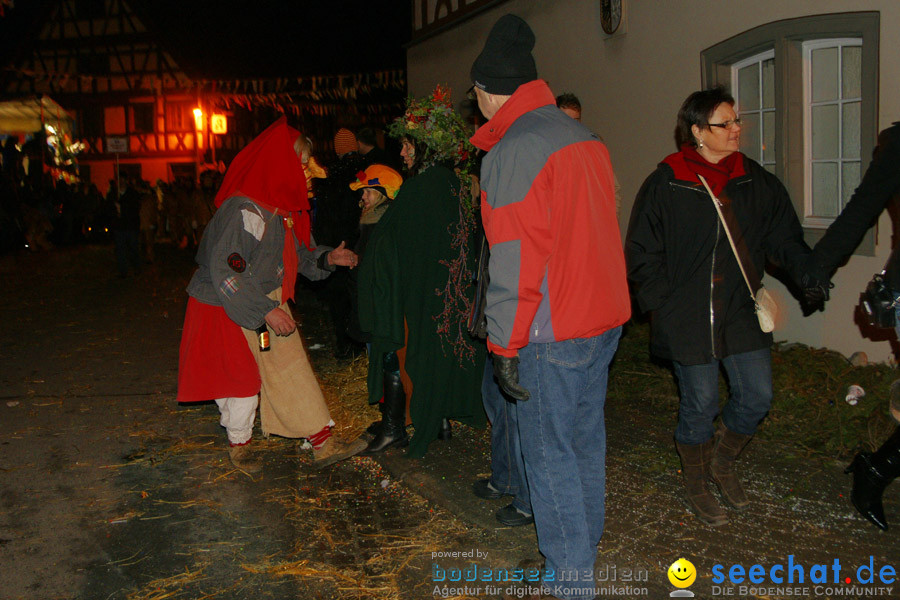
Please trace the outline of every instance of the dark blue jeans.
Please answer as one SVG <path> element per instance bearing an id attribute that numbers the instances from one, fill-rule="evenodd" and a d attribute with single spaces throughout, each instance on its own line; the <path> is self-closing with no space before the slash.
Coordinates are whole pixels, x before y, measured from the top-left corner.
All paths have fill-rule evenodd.
<path id="1" fill-rule="evenodd" d="M 595 337 L 541 344 L 533 343 L 519 350 L 519 381 L 531 394 L 531 399 L 517 404 L 519 433 L 540 551 L 545 556 L 545 583 L 553 595 L 564 600 L 592 598 L 595 582 L 583 575 L 593 573 L 598 544 L 603 533 L 605 509 L 605 464 L 606 442 L 604 413 L 609 366 L 618 345 L 621 331 L 620 326 Z"/>
<path id="2" fill-rule="evenodd" d="M 491 357 L 488 355 L 485 365 L 482 386 L 482 395 L 484 408 L 491 425 L 491 485 L 501 492 L 514 496 L 513 506 L 524 513 L 532 514 L 527 484 L 524 475 L 524 465 L 519 440 L 517 418 L 517 404 L 513 401 L 509 401 L 504 397 L 494 376 Z"/>
<path id="3" fill-rule="evenodd" d="M 722 412 L 722 421 L 727 428 L 737 433 L 748 435 L 754 434 L 759 423 L 771 407 L 772 395 L 772 373 L 770 348 L 732 355 L 706 364 L 694 365 L 685 365 L 672 361 L 680 393 L 680 405 L 675 438 L 678 443 L 690 445 L 701 444 L 712 438 L 714 431 L 713 423 L 719 412 L 719 377 L 720 367 L 724 367 L 729 388 L 729 399 Z"/>

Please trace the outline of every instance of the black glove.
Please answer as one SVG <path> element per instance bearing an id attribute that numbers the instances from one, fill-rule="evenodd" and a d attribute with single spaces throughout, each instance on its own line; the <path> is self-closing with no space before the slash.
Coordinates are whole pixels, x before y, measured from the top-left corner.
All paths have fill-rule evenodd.
<path id="1" fill-rule="evenodd" d="M 493 354 L 492 357 L 494 373 L 502 390 L 512 398 L 517 401 L 527 401 L 530 397 L 530 391 L 519 385 L 518 366 L 518 357 L 509 357 Z"/>
<path id="2" fill-rule="evenodd" d="M 823 310 L 825 302 L 830 299 L 830 289 L 834 287 L 832 283 L 826 279 L 821 280 L 807 273 L 802 278 L 801 284 L 804 302 L 807 307 L 812 311 Z"/>
<path id="3" fill-rule="evenodd" d="M 830 289 L 834 287 L 829 278 L 829 270 L 821 264 L 821 260 L 814 249 L 813 251 L 803 258 L 799 266 L 802 274 L 799 284 L 802 292 L 804 308 L 812 312 L 824 309 L 824 304 L 830 297 Z"/>

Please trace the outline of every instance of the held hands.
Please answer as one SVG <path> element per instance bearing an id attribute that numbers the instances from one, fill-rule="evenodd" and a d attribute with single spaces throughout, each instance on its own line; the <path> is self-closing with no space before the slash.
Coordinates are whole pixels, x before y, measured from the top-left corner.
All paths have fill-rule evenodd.
<path id="1" fill-rule="evenodd" d="M 296 323 L 292 317 L 280 308 L 276 307 L 265 316 L 265 320 L 268 325 L 277 335 L 284 336 L 291 334 L 296 328 Z"/>
<path id="2" fill-rule="evenodd" d="M 830 289 L 834 287 L 827 277 L 821 278 L 815 275 L 814 271 L 807 270 L 801 277 L 800 286 L 802 290 L 803 298 L 803 303 L 806 309 L 812 312 L 824 310 L 824 303 L 830 299 Z"/>
<path id="3" fill-rule="evenodd" d="M 807 280 L 805 275 L 802 284 L 803 299 L 806 305 L 812 312 L 824 310 L 824 303 L 830 299 L 830 290 L 834 285 L 828 281 Z"/>
<path id="4" fill-rule="evenodd" d="M 492 358 L 494 373 L 502 390 L 512 398 L 518 401 L 527 401 L 530 397 L 530 392 L 519 384 L 518 367 L 518 357 L 509 357 L 493 354 Z"/>
<path id="5" fill-rule="evenodd" d="M 802 289 L 804 307 L 811 312 L 824 310 L 824 303 L 830 299 L 830 289 L 835 286 L 829 281 L 828 275 L 824 268 L 821 267 L 817 264 L 815 250 L 805 258 L 802 269 L 803 273 L 800 282 L 801 291 Z"/>
<path id="6" fill-rule="evenodd" d="M 346 243 L 342 241 L 338 247 L 328 253 L 328 264 L 331 265 L 345 266 L 350 268 L 354 268 L 358 265 L 359 259 L 358 255 L 351 250 L 345 248 Z"/>

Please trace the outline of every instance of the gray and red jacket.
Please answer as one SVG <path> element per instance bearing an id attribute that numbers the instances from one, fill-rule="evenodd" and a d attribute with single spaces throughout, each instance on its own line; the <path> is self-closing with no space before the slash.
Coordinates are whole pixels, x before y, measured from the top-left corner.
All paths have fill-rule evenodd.
<path id="1" fill-rule="evenodd" d="M 511 357 L 530 342 L 544 343 L 596 336 L 625 323 L 631 314 L 622 246 L 615 212 L 614 179 L 608 151 L 598 137 L 556 108 L 554 95 L 544 80 L 538 80 L 522 85 L 485 125 L 470 139 L 475 146 L 488 152 L 481 165 L 482 219 L 491 250 L 489 266 L 490 283 L 487 295 L 488 347 L 491 352 Z"/>

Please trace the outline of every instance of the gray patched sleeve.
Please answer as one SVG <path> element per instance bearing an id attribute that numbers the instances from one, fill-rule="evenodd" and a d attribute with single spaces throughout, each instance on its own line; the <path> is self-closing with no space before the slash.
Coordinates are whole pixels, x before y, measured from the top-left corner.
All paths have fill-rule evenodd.
<path id="1" fill-rule="evenodd" d="M 215 216 L 219 221 L 216 225 L 215 236 L 204 249 L 208 263 L 213 287 L 229 318 L 242 327 L 253 330 L 264 322 L 265 315 L 277 306 L 276 302 L 268 298 L 255 277 L 252 259 L 265 227 L 265 220 L 251 203 L 221 205 Z"/>
<path id="2" fill-rule="evenodd" d="M 312 281 L 317 281 L 327 278 L 336 268 L 336 266 L 327 264 L 327 255 L 333 248 L 329 246 L 317 246 L 311 232 L 310 237 L 310 243 L 314 250 L 310 250 L 304 245 L 299 246 L 299 253 L 298 272 Z"/>

